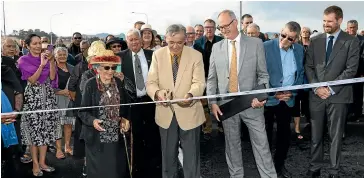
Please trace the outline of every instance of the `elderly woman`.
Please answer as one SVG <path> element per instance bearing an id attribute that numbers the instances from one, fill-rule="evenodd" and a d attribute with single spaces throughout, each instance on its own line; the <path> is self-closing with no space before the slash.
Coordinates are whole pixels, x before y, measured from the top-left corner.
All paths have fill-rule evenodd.
<path id="1" fill-rule="evenodd" d="M 51 51 L 46 50 L 44 51 L 41 50 L 41 38 L 37 35 L 31 34 L 26 37 L 25 41 L 29 54 L 21 57 L 19 60 L 19 68 L 22 74 L 22 80 L 27 80 L 28 82 L 24 95 L 25 98 L 23 110 L 26 111 L 49 110 L 57 109 L 56 96 L 53 89 L 58 87 L 58 79 L 57 70 L 54 58 Z M 23 114 L 21 118 L 21 131 L 22 141 L 24 145 L 31 145 L 31 150 L 33 162 L 33 175 L 38 177 L 43 175 L 42 171 L 51 172 L 56 170 L 52 167 L 48 166 L 45 162 L 47 147 L 49 144 L 56 141 L 56 130 L 58 122 L 59 114 L 58 112 L 49 112 L 48 111 L 35 113 Z"/>
<path id="2" fill-rule="evenodd" d="M 93 56 L 90 62 L 97 71 L 97 76 L 88 80 L 85 85 L 82 96 L 81 107 L 104 106 L 104 107 L 84 109 L 79 111 L 79 116 L 83 123 L 80 137 L 85 141 L 86 158 L 87 166 L 86 172 L 88 178 L 98 178 L 102 177 L 113 178 L 126 177 L 128 171 L 127 164 L 127 160 L 125 152 L 128 149 L 124 147 L 123 138 L 120 132 L 127 132 L 129 129 L 129 121 L 126 119 L 128 114 L 128 107 L 118 106 L 114 106 L 126 103 L 130 100 L 124 90 L 122 81 L 118 78 L 114 77 L 115 70 L 120 63 L 120 58 L 114 54 L 111 50 L 106 50 L 100 49 L 95 56 Z"/>
<path id="3" fill-rule="evenodd" d="M 155 50 L 161 48 L 161 46 L 155 44 L 155 38 L 153 34 L 151 25 L 147 24 L 146 24 L 141 27 L 142 46 L 143 49 L 149 49 L 154 51 Z"/>
<path id="4" fill-rule="evenodd" d="M 55 90 L 57 100 L 58 108 L 68 108 L 70 100 L 70 97 L 68 89 L 68 85 L 70 74 L 73 70 L 73 66 L 67 63 L 68 50 L 64 47 L 57 47 L 54 51 L 55 58 L 57 63 L 58 73 L 58 89 Z M 64 153 L 62 151 L 62 132 L 61 125 L 63 125 L 64 136 L 65 146 L 65 152 L 73 156 L 73 152 L 70 146 L 70 143 L 72 131 L 72 126 L 75 119 L 73 116 L 72 112 L 66 111 L 61 111 L 60 113 L 61 115 L 59 119 L 60 120 L 59 124 L 57 128 L 57 133 L 56 150 L 57 148 L 56 156 L 59 160 L 65 157 Z"/>

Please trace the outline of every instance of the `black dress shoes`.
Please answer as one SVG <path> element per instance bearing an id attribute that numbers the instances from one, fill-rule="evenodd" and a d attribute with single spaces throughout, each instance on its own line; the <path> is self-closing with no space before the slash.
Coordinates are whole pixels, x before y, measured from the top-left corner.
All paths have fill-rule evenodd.
<path id="1" fill-rule="evenodd" d="M 319 178 L 320 176 L 320 170 L 318 171 L 313 172 L 315 171 L 311 171 L 309 170 L 306 175 L 313 178 Z"/>

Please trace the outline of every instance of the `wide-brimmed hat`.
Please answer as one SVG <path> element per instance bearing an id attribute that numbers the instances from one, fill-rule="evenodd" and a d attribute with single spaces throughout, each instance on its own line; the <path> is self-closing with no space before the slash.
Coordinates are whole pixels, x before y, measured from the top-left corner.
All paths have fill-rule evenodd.
<path id="1" fill-rule="evenodd" d="M 142 33 L 145 29 L 146 30 L 152 31 L 152 26 L 148 24 L 144 24 L 143 26 L 142 24 L 141 31 Z"/>
<path id="2" fill-rule="evenodd" d="M 114 38 L 110 38 L 106 43 L 106 47 L 107 47 L 114 43 L 118 43 L 121 44 L 122 42 L 123 41 L 119 38 L 113 37 Z"/>
<path id="3" fill-rule="evenodd" d="M 97 41 L 93 42 L 88 50 L 88 63 L 91 64 L 120 64 L 121 62 L 121 60 L 119 56 L 116 56 L 112 50 L 106 50 L 105 45 L 106 44 L 101 41 Z"/>

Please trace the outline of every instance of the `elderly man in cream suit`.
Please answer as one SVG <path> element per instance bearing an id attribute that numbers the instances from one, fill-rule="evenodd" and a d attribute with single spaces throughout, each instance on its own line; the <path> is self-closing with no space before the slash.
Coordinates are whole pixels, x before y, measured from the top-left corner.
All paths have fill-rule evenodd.
<path id="1" fill-rule="evenodd" d="M 170 99 L 187 99 L 193 97 L 202 96 L 206 85 L 205 81 L 203 61 L 201 53 L 184 45 L 186 37 L 186 28 L 181 25 L 175 25 L 168 26 L 166 36 L 166 40 L 169 46 L 159 49 L 153 53 L 152 61 L 148 75 L 147 82 L 147 92 L 150 97 L 156 101 L 162 101 Z M 186 100 L 178 103 L 165 103 L 157 104 L 155 117 L 157 125 L 160 127 L 160 132 L 162 148 L 162 162 L 163 178 L 174 178 L 177 173 L 177 165 L 178 143 L 181 142 L 184 157 L 183 162 L 183 170 L 185 178 L 200 178 L 200 127 L 205 121 L 204 113 L 202 105 L 199 100 Z"/>
<path id="2" fill-rule="evenodd" d="M 223 10 L 218 17 L 219 29 L 226 38 L 213 46 L 210 60 L 209 73 L 207 81 L 207 95 L 211 95 L 237 92 L 242 91 L 252 90 L 259 85 L 263 85 L 268 88 L 269 77 L 267 70 L 263 43 L 259 38 L 254 38 L 239 34 L 237 27 L 238 22 L 234 13 L 229 10 Z M 259 102 L 256 98 L 251 101 L 247 101 L 252 107 L 241 112 L 223 121 L 225 137 L 225 150 L 227 163 L 229 168 L 230 178 L 240 178 L 244 177 L 244 172 L 241 145 L 241 122 L 244 122 L 248 128 L 254 155 L 258 170 L 262 178 L 276 178 L 277 176 L 273 163 L 268 143 L 265 127 L 265 120 L 263 112 L 265 101 Z M 210 100 L 212 111 L 217 119 L 223 115 L 219 106 L 231 100 L 231 99 L 222 98 L 221 100 Z"/>

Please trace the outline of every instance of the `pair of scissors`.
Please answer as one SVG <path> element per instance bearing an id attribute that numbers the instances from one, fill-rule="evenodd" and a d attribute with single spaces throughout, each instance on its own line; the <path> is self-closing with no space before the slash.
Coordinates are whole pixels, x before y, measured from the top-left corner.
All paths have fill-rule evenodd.
<path id="1" fill-rule="evenodd" d="M 165 94 L 164 95 L 165 98 L 167 98 L 167 102 L 169 102 L 167 104 L 171 109 L 174 114 L 175 112 L 174 108 L 171 102 L 169 101 L 172 100 L 173 100 L 173 92 L 172 92 L 168 89 L 167 89 Z"/>

